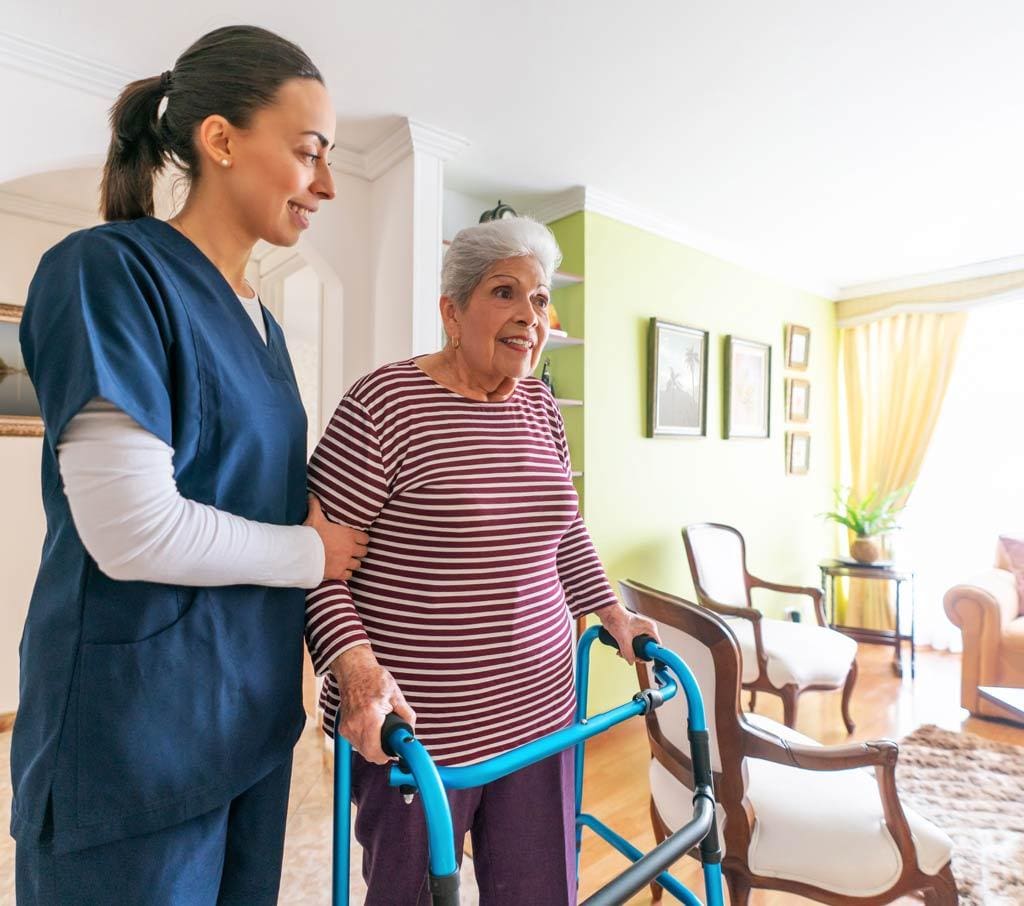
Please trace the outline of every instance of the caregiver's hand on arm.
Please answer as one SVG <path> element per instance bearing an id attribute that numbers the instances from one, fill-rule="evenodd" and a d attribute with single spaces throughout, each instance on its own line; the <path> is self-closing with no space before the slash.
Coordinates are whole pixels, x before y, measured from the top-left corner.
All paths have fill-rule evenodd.
<path id="1" fill-rule="evenodd" d="M 347 581 L 360 566 L 362 558 L 366 555 L 369 537 L 365 532 L 332 522 L 324 515 L 319 500 L 313 495 L 309 495 L 309 511 L 304 525 L 314 528 L 320 537 L 324 547 L 324 579 L 330 579 Z"/>
<path id="2" fill-rule="evenodd" d="M 384 719 L 389 712 L 394 711 L 411 725 L 415 726 L 415 714 L 406 701 L 392 675 L 379 664 L 370 646 L 364 644 L 349 649 L 337 657 L 329 667 L 339 686 L 341 720 L 338 728 L 340 733 L 365 760 L 378 764 L 386 764 L 390 760 L 380 746 L 380 734 Z"/>

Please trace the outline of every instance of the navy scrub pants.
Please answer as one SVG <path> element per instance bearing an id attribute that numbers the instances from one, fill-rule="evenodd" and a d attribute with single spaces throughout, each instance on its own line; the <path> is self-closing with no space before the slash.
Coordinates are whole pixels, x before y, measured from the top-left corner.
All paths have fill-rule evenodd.
<path id="1" fill-rule="evenodd" d="M 482 906 L 573 906 L 576 902 L 575 813 L 573 751 L 569 749 L 484 786 L 465 790 L 448 790 L 459 861 L 466 832 L 472 836 L 474 867 Z M 399 789 L 387 785 L 387 767 L 372 764 L 353 754 L 352 797 L 356 805 L 355 836 L 364 849 L 363 874 L 369 890 L 364 906 L 429 906 L 431 900 L 428 884 L 428 845 L 422 805 L 418 800 L 406 806 Z"/>
<path id="2" fill-rule="evenodd" d="M 208 906 L 273 906 L 278 899 L 292 759 L 288 760 L 235 799 L 221 807 L 183 823 L 148 834 L 57 856 L 44 844 L 16 844 L 16 893 L 18 906 Z"/>

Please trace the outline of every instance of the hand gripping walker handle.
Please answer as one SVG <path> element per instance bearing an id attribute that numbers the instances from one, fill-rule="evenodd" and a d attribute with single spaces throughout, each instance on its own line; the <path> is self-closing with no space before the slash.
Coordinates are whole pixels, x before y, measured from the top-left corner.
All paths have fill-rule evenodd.
<path id="1" fill-rule="evenodd" d="M 632 638 L 632 644 L 633 652 L 637 659 L 644 661 L 649 661 L 653 659 L 648 657 L 645 652 L 646 647 L 649 642 L 657 644 L 657 640 L 648 634 L 643 634 Z M 609 647 L 619 650 L 619 646 L 617 642 L 609 631 L 601 626 L 598 637 L 601 642 Z"/>
<path id="2" fill-rule="evenodd" d="M 398 754 L 391 745 L 390 740 L 395 730 L 403 730 L 410 736 L 414 736 L 414 731 L 410 724 L 403 719 L 395 712 L 389 712 L 385 717 L 381 730 L 381 746 L 385 754 L 391 757 L 398 757 Z"/>

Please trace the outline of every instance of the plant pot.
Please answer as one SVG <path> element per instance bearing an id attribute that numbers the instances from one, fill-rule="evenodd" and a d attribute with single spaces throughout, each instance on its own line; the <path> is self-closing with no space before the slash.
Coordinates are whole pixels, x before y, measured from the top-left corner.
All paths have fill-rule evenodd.
<path id="1" fill-rule="evenodd" d="M 882 556 L 882 549 L 879 537 L 871 536 L 873 537 L 857 537 L 850 545 L 850 553 L 852 558 L 861 563 L 872 563 L 878 561 Z"/>

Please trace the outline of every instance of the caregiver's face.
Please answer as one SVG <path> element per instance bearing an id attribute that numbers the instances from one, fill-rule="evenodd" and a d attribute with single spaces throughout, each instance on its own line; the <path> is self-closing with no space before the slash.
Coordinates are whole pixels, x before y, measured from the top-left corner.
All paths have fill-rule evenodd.
<path id="1" fill-rule="evenodd" d="M 335 185 L 328 163 L 328 153 L 334 142 L 336 116 L 326 88 L 315 79 L 295 78 L 283 83 L 272 104 L 256 112 L 248 129 L 237 130 L 238 140 L 234 148 L 231 187 L 253 233 L 274 245 L 293 246 L 307 228 L 320 203 L 335 198 Z"/>
<path id="2" fill-rule="evenodd" d="M 549 325 L 547 310 L 550 299 L 550 290 L 539 262 L 532 255 L 498 260 L 490 267 L 473 291 L 464 310 L 457 314 L 460 348 L 469 367 L 480 376 L 500 380 L 525 378 L 535 370 L 547 338 Z"/>

